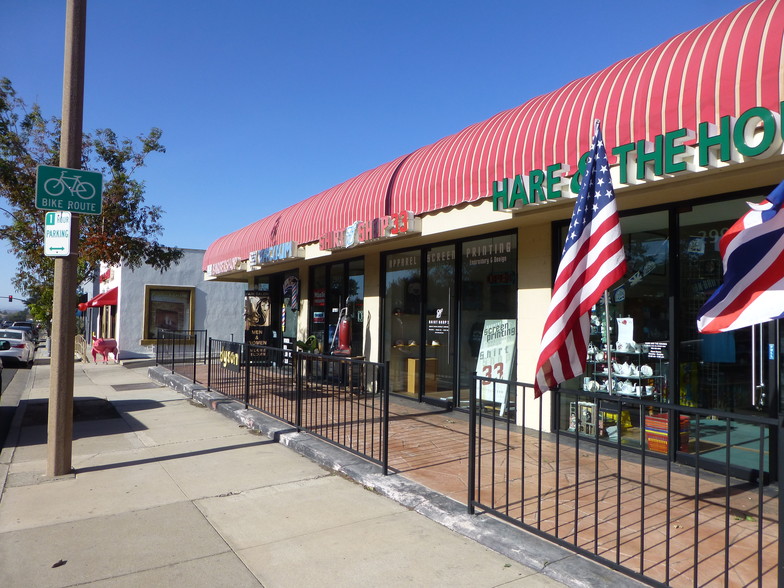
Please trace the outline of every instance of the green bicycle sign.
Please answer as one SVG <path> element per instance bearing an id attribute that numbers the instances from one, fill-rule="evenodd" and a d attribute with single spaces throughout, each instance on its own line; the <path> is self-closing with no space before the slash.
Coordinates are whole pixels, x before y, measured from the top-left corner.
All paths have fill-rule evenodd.
<path id="1" fill-rule="evenodd" d="M 102 174 L 83 170 L 40 165 L 37 169 L 36 192 L 36 208 L 43 210 L 66 211 L 79 214 L 90 214 L 97 215 L 102 213 Z"/>

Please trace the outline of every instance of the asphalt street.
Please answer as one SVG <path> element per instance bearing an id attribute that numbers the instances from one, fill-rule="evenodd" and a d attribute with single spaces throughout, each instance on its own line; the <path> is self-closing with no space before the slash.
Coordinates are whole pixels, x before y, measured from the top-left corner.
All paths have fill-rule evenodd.
<path id="1" fill-rule="evenodd" d="M 0 448 L 4 447 L 7 436 L 14 414 L 31 373 L 31 370 L 16 368 L 18 367 L 9 365 L 2 370 L 2 385 L 0 389 Z"/>

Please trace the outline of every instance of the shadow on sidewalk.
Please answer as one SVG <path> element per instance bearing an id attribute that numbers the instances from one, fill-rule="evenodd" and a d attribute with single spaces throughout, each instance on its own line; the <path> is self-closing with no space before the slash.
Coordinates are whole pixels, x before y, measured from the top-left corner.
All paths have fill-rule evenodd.
<path id="1" fill-rule="evenodd" d="M 147 399 L 138 399 L 111 401 L 95 397 L 75 397 L 73 411 L 73 440 L 143 430 L 147 427 L 132 416 L 131 413 L 144 410 L 152 410 L 166 407 L 163 402 Z M 45 444 L 47 434 L 49 399 L 21 400 L 17 409 L 22 414 L 20 435 L 16 443 L 17 447 Z"/>
<path id="2" fill-rule="evenodd" d="M 81 468 L 74 468 L 75 474 L 115 469 L 142 465 L 186 458 L 219 453 L 226 451 L 264 446 L 265 445 L 275 445 L 278 443 L 273 440 L 263 440 L 249 443 L 244 443 L 195 451 L 187 452 L 155 457 L 101 465 Z"/>

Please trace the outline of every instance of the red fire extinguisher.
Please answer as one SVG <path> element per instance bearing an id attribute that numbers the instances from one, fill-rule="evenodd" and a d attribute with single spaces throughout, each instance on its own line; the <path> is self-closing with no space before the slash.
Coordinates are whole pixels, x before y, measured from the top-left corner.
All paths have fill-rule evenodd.
<path id="1" fill-rule="evenodd" d="M 340 311 L 338 319 L 338 323 L 331 343 L 332 353 L 335 355 L 351 355 L 351 320 L 348 314 L 348 307 L 343 307 Z"/>

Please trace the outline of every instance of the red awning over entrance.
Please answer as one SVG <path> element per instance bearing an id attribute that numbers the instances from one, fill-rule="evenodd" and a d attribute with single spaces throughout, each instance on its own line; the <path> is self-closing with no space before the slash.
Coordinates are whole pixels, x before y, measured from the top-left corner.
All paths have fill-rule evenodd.
<path id="1" fill-rule="evenodd" d="M 250 252 L 289 241 L 303 244 L 317 241 L 326 232 L 344 229 L 353 222 L 405 211 L 422 214 L 493 196 L 493 182 L 560 163 L 569 165 L 573 173 L 580 156 L 589 146 L 594 119 L 600 119 L 606 145 L 613 147 L 641 140 L 652 140 L 657 135 L 683 128 L 696 130 L 701 122 L 717 124 L 723 115 L 736 116 L 757 105 L 778 112 L 784 95 L 783 45 L 784 31 L 784 4 L 776 0 L 758 0 L 706 25 L 677 36 L 656 47 L 502 113 L 360 175 L 216 240 L 205 252 L 203 267 L 233 259 L 247 259 Z"/>
<path id="2" fill-rule="evenodd" d="M 87 302 L 87 307 L 98 307 L 110 305 L 117 305 L 118 301 L 118 287 L 115 287 L 107 291 L 96 296 Z"/>

